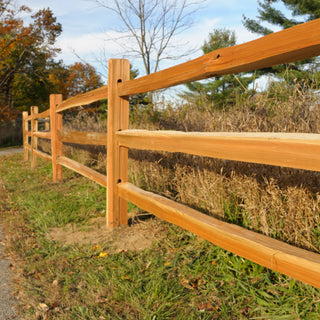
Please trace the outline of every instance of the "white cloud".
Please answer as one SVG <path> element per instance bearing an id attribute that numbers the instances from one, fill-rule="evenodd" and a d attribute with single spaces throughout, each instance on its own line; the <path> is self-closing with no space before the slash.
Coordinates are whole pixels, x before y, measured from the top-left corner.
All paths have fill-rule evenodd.
<path id="1" fill-rule="evenodd" d="M 183 34 L 182 34 L 176 37 L 179 38 L 183 41 L 188 42 L 194 47 L 200 48 L 203 44 L 209 33 L 211 31 L 219 25 L 220 20 L 221 19 L 217 18 L 212 19 L 206 18 L 204 19 L 203 19 L 197 24 L 192 28 L 188 30 Z"/>
<path id="2" fill-rule="evenodd" d="M 25 4 L 35 11 L 44 8 L 50 7 L 57 18 L 58 22 L 62 23 L 63 31 L 56 44 L 62 51 L 58 58 L 63 60 L 67 64 L 71 64 L 78 60 L 77 55 L 94 66 L 101 72 L 106 72 L 101 68 L 101 64 L 98 60 L 106 61 L 110 58 L 128 58 L 135 67 L 141 69 L 141 74 L 143 74 L 143 69 L 142 62 L 132 55 L 126 54 L 122 46 L 134 47 L 135 43 L 133 39 L 121 38 L 127 34 L 109 30 L 117 27 L 117 20 L 107 11 L 97 7 L 92 1 L 86 0 L 16 0 L 21 4 Z M 162 62 L 161 69 L 166 68 L 196 57 L 202 55 L 201 47 L 211 31 L 215 28 L 226 28 L 236 31 L 238 42 L 241 43 L 255 39 L 257 36 L 250 34 L 241 24 L 242 11 L 251 16 L 256 8 L 253 4 L 254 0 L 225 0 L 221 2 L 220 0 L 208 0 L 204 5 L 204 9 L 199 11 L 195 17 L 196 24 L 191 28 L 173 38 L 171 42 L 172 46 L 170 54 L 174 55 L 177 51 L 182 52 L 193 52 L 191 56 L 186 56 L 178 60 L 170 60 Z M 117 42 L 111 41 L 118 38 Z M 195 53 L 193 49 L 198 49 Z"/>
<path id="3" fill-rule="evenodd" d="M 260 37 L 259 35 L 251 33 L 242 25 L 237 25 L 239 26 L 235 26 L 232 28 L 231 29 L 235 30 L 237 39 L 237 43 L 239 43 L 239 44 L 254 40 Z"/>
<path id="4" fill-rule="evenodd" d="M 170 65 L 176 65 L 174 64 L 185 62 L 186 60 L 201 56 L 203 54 L 201 48 L 207 38 L 208 40 L 209 33 L 216 29 L 225 27 L 222 23 L 222 19 L 218 18 L 211 19 L 207 18 L 202 20 L 196 25 L 182 34 L 175 36 L 173 40 L 173 43 L 178 45 L 181 44 L 181 51 L 189 51 L 194 53 L 189 56 L 185 57 L 177 61 L 170 62 Z M 246 30 L 244 26 L 240 25 L 230 25 L 225 29 L 234 30 L 236 34 L 237 42 L 239 44 L 253 40 L 260 37 Z M 176 48 L 172 48 L 170 53 L 173 54 L 176 50 Z"/>
<path id="5" fill-rule="evenodd" d="M 61 48 L 63 53 L 58 56 L 67 64 L 71 64 L 76 60 L 78 60 L 77 55 L 97 68 L 101 73 L 105 73 L 105 70 L 102 70 L 102 64 L 107 66 L 107 60 L 111 58 L 128 58 L 135 67 L 140 69 L 140 75 L 144 73 L 142 62 L 135 56 L 125 51 L 124 47 L 136 48 L 135 40 L 131 38 L 129 34 L 115 31 L 107 31 L 105 32 L 87 33 L 74 36 L 70 34 L 62 34 L 61 38 L 57 40 L 57 47 Z M 172 47 L 168 50 L 168 54 L 173 56 L 177 54 L 177 47 L 179 52 L 192 52 L 191 56 L 185 56 L 177 60 L 166 60 L 162 62 L 161 69 L 163 69 L 178 64 L 202 55 L 201 47 L 211 31 L 216 28 L 223 28 L 221 19 L 217 18 L 205 18 L 193 27 L 181 34 L 175 36 L 172 40 Z M 250 41 L 257 38 L 257 36 L 249 32 L 241 25 L 235 25 L 227 28 L 236 31 L 237 38 L 239 43 Z"/>
<path id="6" fill-rule="evenodd" d="M 74 52 L 81 57 L 91 55 L 98 55 L 100 51 L 106 50 L 106 52 L 110 57 L 119 55 L 123 49 L 115 41 L 111 41 L 111 39 L 119 39 L 125 35 L 112 31 L 108 32 L 82 34 L 78 36 L 62 36 L 57 42 L 57 47 L 62 48 L 62 54 L 63 58 L 67 60 L 71 60 L 75 57 Z"/>

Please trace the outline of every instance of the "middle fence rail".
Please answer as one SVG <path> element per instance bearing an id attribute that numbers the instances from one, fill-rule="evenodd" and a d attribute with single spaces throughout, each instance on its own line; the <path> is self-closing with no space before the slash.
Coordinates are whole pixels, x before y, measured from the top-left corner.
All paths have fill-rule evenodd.
<path id="1" fill-rule="evenodd" d="M 28 149 L 31 153 L 31 164 L 35 168 L 37 155 L 52 162 L 54 181 L 62 181 L 62 165 L 79 173 L 107 188 L 107 226 L 112 228 L 127 223 L 127 202 L 129 201 L 160 218 L 175 224 L 200 236 L 223 248 L 259 264 L 297 279 L 316 287 L 320 288 L 320 255 L 304 250 L 235 225 L 221 221 L 161 196 L 141 189 L 128 182 L 128 149 L 158 150 L 170 152 L 181 152 L 194 155 L 320 171 L 320 134 L 262 133 L 233 133 L 217 132 L 211 133 L 163 131 L 129 130 L 129 96 L 206 78 L 241 72 L 248 72 L 278 64 L 287 63 L 320 55 L 320 19 L 290 28 L 241 45 L 217 50 L 196 59 L 138 79 L 130 80 L 130 62 L 123 59 L 109 59 L 109 74 L 108 85 L 63 101 L 61 95 L 50 95 L 50 109 L 38 115 L 38 107 L 32 107 L 30 116 L 25 112 L 23 116 L 24 158 L 28 159 Z M 108 133 L 99 133 L 67 132 L 63 130 L 62 111 L 108 98 Z M 63 143 L 71 143 L 107 145 L 107 177 L 63 155 L 62 150 Z M 51 156 L 38 151 L 37 138 L 51 139 Z M 50 132 L 38 132 L 38 119 L 50 117 Z M 27 129 L 31 120 L 31 132 Z"/>
<path id="2" fill-rule="evenodd" d="M 35 155 L 52 162 L 53 170 L 53 181 L 62 181 L 62 166 L 72 170 L 96 182 L 106 188 L 106 176 L 76 161 L 62 155 L 62 143 L 74 143 L 88 145 L 106 145 L 107 139 L 107 133 L 87 132 L 71 132 L 63 130 L 62 115 L 57 110 L 57 106 L 63 106 L 65 110 L 79 106 L 79 104 L 74 104 L 74 100 L 79 101 L 83 104 L 91 103 L 106 98 L 95 94 L 102 88 L 75 97 L 62 102 L 62 96 L 58 94 L 50 95 L 50 109 L 38 115 L 38 107 L 31 107 L 31 113 L 29 117 L 27 112 L 23 112 L 23 133 L 24 159 L 28 161 L 28 150 L 30 150 L 32 167 L 37 167 Z M 37 138 L 47 139 L 51 140 L 51 155 L 38 150 Z M 51 119 L 46 123 L 45 132 L 38 131 L 38 119 Z M 31 131 L 29 131 L 29 120 L 31 123 Z M 31 137 L 31 144 L 28 138 Z"/>

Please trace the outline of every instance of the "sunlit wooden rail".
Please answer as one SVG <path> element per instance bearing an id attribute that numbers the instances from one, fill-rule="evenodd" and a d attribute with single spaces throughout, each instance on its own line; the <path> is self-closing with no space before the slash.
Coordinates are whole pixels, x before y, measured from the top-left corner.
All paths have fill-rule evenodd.
<path id="1" fill-rule="evenodd" d="M 297 248 L 277 240 L 268 237 L 216 219 L 201 213 L 188 207 L 153 193 L 145 191 L 129 183 L 120 183 L 118 186 L 120 196 L 147 211 L 152 213 L 160 218 L 182 227 L 223 248 L 273 270 L 278 271 L 315 286 L 319 287 L 320 265 L 320 255 Z"/>
<path id="2" fill-rule="evenodd" d="M 71 108 L 77 106 L 98 101 L 105 98 L 101 93 L 105 94 L 105 87 L 103 87 L 87 93 L 72 98 L 62 102 L 62 95 L 50 95 L 50 109 L 41 113 L 37 113 L 37 107 L 32 107 L 30 117 L 27 112 L 23 112 L 23 129 L 24 159 L 28 161 L 28 150 L 30 150 L 33 168 L 37 165 L 34 159 L 37 156 L 48 161 L 52 161 L 53 171 L 53 181 L 62 180 L 62 166 L 72 170 L 96 182 L 106 188 L 106 176 L 76 161 L 62 155 L 62 143 L 69 143 L 91 145 L 107 145 L 107 133 L 85 132 L 71 132 L 63 130 L 62 119 L 62 115 L 56 110 L 62 106 L 59 110 L 63 111 Z M 38 150 L 38 146 L 37 142 L 32 142 L 35 138 L 39 138 L 51 140 L 51 155 Z M 50 118 L 50 126 L 48 121 L 44 132 L 38 131 L 38 119 L 48 119 Z M 31 121 L 31 131 L 29 131 L 28 121 Z M 31 137 L 31 143 L 29 144 L 28 137 Z M 82 104 L 77 104 L 78 100 Z"/>
<path id="3" fill-rule="evenodd" d="M 102 145 L 106 146 L 107 144 L 107 133 L 85 132 L 79 132 L 61 131 L 63 132 L 58 131 L 57 134 L 60 140 L 65 143 L 72 143 L 88 145 Z"/>
<path id="4" fill-rule="evenodd" d="M 225 48 L 214 51 L 191 61 L 163 70 L 147 76 L 132 80 L 123 82 L 119 84 L 119 96 L 127 96 L 144 92 L 165 88 L 172 86 L 206 78 L 228 74 L 250 71 L 268 67 L 279 64 L 292 62 L 312 57 L 319 55 L 320 46 L 319 41 L 319 28 L 320 24 L 319 19 L 279 32 L 274 33 L 253 41 L 232 47 Z"/>
<path id="5" fill-rule="evenodd" d="M 58 164 L 70 169 L 96 182 L 102 186 L 105 187 L 107 186 L 106 180 L 106 176 L 90 168 L 83 165 L 78 162 L 63 156 L 60 156 L 57 161 Z"/>
<path id="6" fill-rule="evenodd" d="M 320 135 L 316 134 L 268 133 L 206 133 L 163 131 L 125 130 L 117 133 L 120 146 L 145 150 L 150 150 L 174 152 L 181 152 L 194 155 L 248 162 L 280 166 L 302 169 L 320 171 Z"/>
<path id="7" fill-rule="evenodd" d="M 199 58 L 141 78 L 130 80 L 130 63 L 123 59 L 110 59 L 109 64 L 109 74 L 108 85 L 63 101 L 61 95 L 50 95 L 50 109 L 39 114 L 36 107 L 31 107 L 31 114 L 23 113 L 23 129 L 25 160 L 31 152 L 31 164 L 35 168 L 37 156 L 52 161 L 54 181 L 62 180 L 62 166 L 77 172 L 107 188 L 107 227 L 116 227 L 122 224 L 127 224 L 127 200 L 160 218 L 175 224 L 200 236 L 223 248 L 259 264 L 297 279 L 316 287 L 320 288 L 320 255 L 300 249 L 282 242 L 208 216 L 188 207 L 142 189 L 128 183 L 128 148 L 174 152 L 179 152 L 201 156 L 320 171 L 320 134 L 261 133 L 232 133 L 218 132 L 210 133 L 162 131 L 129 130 L 129 96 L 193 81 L 228 74 L 251 71 L 283 63 L 288 63 L 320 55 L 320 19 L 309 22 L 293 27 L 241 45 L 217 50 Z M 63 129 L 62 111 L 108 98 L 108 133 L 80 132 L 68 132 Z M 107 177 L 63 155 L 62 150 L 63 143 L 74 143 L 100 145 L 107 145 Z M 51 155 L 38 151 L 37 138 L 51 139 Z M 50 131 L 38 132 L 38 119 L 50 117 Z"/>

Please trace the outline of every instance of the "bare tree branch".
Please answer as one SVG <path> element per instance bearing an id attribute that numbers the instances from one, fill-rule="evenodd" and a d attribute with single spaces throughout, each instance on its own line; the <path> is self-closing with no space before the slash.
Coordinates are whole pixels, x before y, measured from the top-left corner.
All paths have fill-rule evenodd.
<path id="1" fill-rule="evenodd" d="M 201 8 L 201 4 L 206 0 L 87 0 L 95 3 L 99 6 L 104 8 L 114 13 L 119 18 L 123 28 L 122 32 L 128 33 L 130 38 L 134 40 L 135 45 L 131 45 L 129 40 L 126 44 L 120 42 L 124 39 L 121 36 L 114 40 L 126 50 L 128 54 L 134 54 L 142 59 L 146 74 L 157 71 L 161 61 L 171 59 L 178 59 L 190 54 L 190 50 L 175 50 L 179 54 L 170 54 L 169 50 L 172 46 L 173 37 L 189 28 L 193 25 L 193 19 L 195 12 Z"/>

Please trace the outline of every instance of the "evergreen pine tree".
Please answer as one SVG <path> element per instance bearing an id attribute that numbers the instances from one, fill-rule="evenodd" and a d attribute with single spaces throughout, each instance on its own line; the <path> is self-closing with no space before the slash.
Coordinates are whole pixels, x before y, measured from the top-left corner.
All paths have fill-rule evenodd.
<path id="1" fill-rule="evenodd" d="M 257 19 L 251 19 L 243 15 L 243 24 L 251 32 L 262 35 L 267 35 L 274 32 L 272 29 L 264 25 L 264 22 L 272 26 L 284 29 L 295 26 L 295 25 L 320 18 L 320 0 L 265 0 L 261 1 L 258 1 L 258 14 Z M 293 79 L 301 80 L 302 79 L 307 79 L 311 81 L 312 76 L 309 71 L 317 70 L 318 59 L 309 59 L 286 65 L 280 65 L 260 70 L 258 74 L 272 73 L 278 76 L 283 76 L 285 72 L 289 69 Z M 281 11 L 277 6 L 277 4 L 283 4 L 289 12 L 287 13 Z"/>
<path id="2" fill-rule="evenodd" d="M 199 82 L 194 82 L 186 84 L 188 91 L 183 92 L 180 96 L 183 98 L 192 98 L 198 106 L 209 105 L 213 108 L 222 108 L 225 104 L 231 105 L 235 100 L 237 93 L 242 92 L 247 88 L 249 83 L 252 82 L 252 76 L 241 74 L 236 76 L 232 74 L 231 75 L 227 75 L 215 77 L 213 81 Z M 235 32 L 225 29 L 214 29 L 212 33 L 209 34 L 208 41 L 205 41 L 202 47 L 203 54 L 206 54 L 212 51 L 226 47 L 236 46 L 236 39 Z"/>

